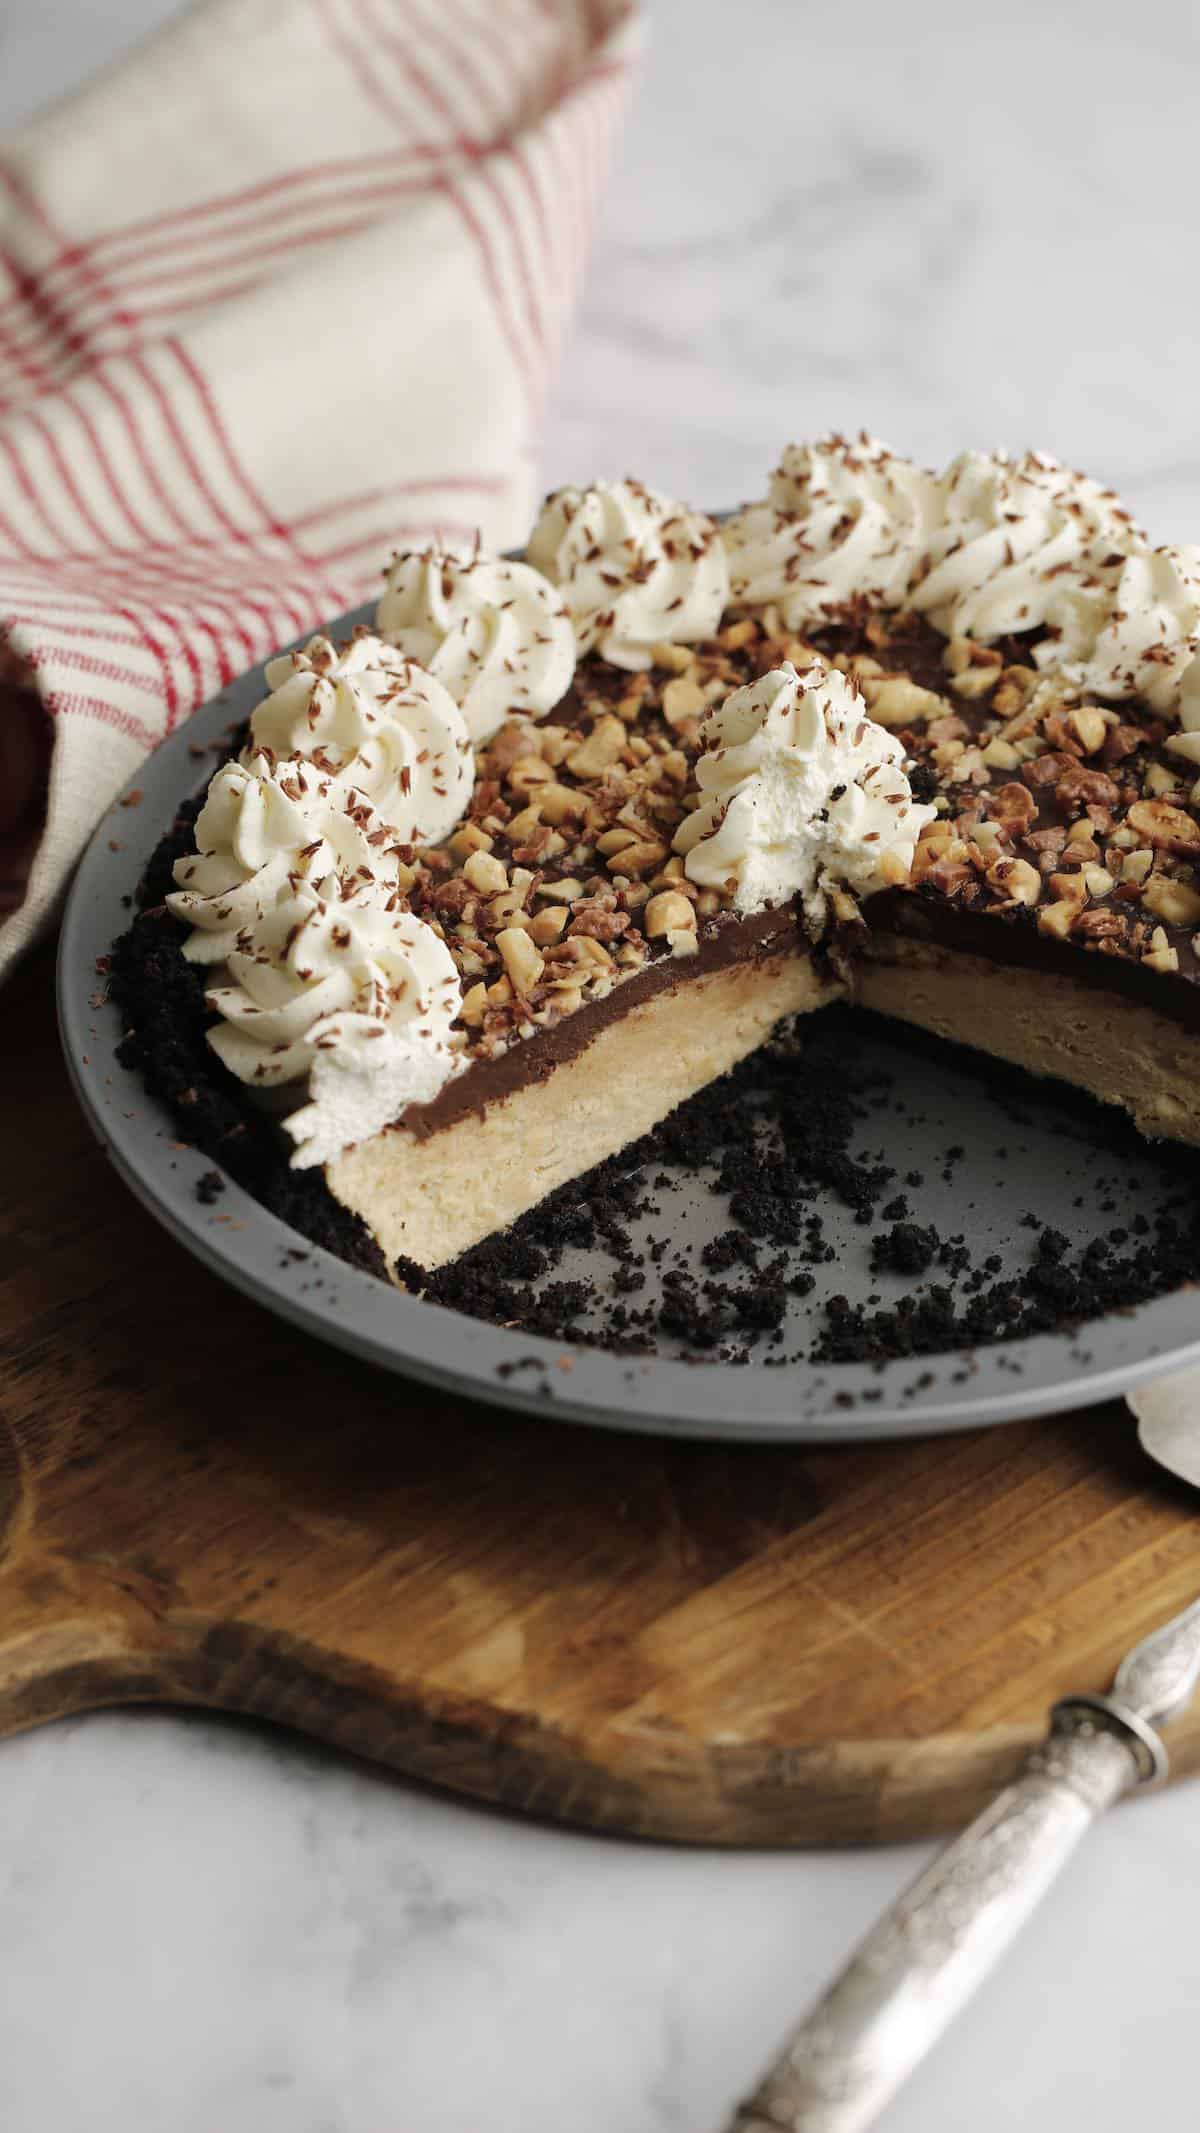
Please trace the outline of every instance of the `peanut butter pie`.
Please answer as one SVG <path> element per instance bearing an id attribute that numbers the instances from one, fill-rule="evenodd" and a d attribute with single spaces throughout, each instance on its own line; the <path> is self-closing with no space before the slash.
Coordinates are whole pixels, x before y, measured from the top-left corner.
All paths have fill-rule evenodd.
<path id="1" fill-rule="evenodd" d="M 143 912 L 115 951 L 111 978 L 136 1057 L 206 1146 L 312 1236 L 389 1271 L 439 1268 L 644 1132 L 798 1015 L 846 997 L 1125 1106 L 1144 1133 L 1200 1143 L 1200 551 L 1151 547 L 1112 493 L 1040 455 L 967 454 L 933 474 L 865 437 L 788 448 L 764 499 L 719 524 L 631 480 L 549 497 L 522 560 L 426 551 L 394 557 L 374 627 L 339 645 L 322 638 L 267 665 L 266 693 L 198 809 L 186 809 L 150 869 Z"/>

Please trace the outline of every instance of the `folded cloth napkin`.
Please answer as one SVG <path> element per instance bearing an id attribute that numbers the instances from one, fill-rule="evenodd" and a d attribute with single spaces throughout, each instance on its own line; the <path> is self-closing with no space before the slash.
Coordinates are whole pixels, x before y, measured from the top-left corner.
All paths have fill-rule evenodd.
<path id="1" fill-rule="evenodd" d="M 206 0 L 104 77 L 9 140 L 0 156 L 0 911 L 0 973 L 45 922 L 91 827 L 147 751 L 238 672 L 368 595 L 390 548 L 441 536 L 511 546 L 530 523 L 540 405 L 573 303 L 610 136 L 623 101 L 636 32 L 634 0 Z"/>

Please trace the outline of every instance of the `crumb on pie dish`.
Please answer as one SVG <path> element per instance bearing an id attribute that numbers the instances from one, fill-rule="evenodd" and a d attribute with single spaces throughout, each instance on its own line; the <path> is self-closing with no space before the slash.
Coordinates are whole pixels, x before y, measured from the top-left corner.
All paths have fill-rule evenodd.
<path id="1" fill-rule="evenodd" d="M 934 474 L 861 436 L 787 450 L 764 498 L 719 523 L 630 479 L 548 498 L 523 559 L 430 551 L 394 557 L 374 626 L 337 645 L 322 637 L 267 664 L 265 695 L 199 804 L 186 806 L 150 865 L 140 915 L 114 950 L 109 982 L 128 1029 L 127 1053 L 174 1109 L 283 1218 L 350 1259 L 411 1283 L 451 1262 L 638 1137 L 760 1047 L 791 1017 L 854 1002 L 1124 1107 L 1144 1135 L 1200 1143 L 1200 550 L 1152 548 L 1113 494 L 1040 454 L 967 453 Z"/>

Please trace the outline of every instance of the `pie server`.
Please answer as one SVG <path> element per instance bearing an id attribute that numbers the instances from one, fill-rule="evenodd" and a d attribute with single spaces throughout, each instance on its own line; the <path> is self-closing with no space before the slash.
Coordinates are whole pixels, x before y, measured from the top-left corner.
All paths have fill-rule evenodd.
<path id="1" fill-rule="evenodd" d="M 858 2133 L 872 2122 L 1006 1950 L 1100 1813 L 1128 1791 L 1164 1777 L 1168 1759 L 1157 1729 L 1188 1707 L 1200 1676 L 1200 1604 L 1199 1599 L 1139 1643 L 1120 1663 L 1110 1695 L 1073 1695 L 1054 1705 L 1046 1739 L 1029 1754 L 1013 1781 L 929 1866 L 872 1929 L 844 1970 L 796 2030 L 756 2093 L 736 2111 L 726 2133 Z"/>

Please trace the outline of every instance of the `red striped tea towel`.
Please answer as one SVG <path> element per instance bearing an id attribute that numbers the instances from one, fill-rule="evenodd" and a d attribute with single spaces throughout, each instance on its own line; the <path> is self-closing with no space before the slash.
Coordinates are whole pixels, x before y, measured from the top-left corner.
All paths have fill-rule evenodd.
<path id="1" fill-rule="evenodd" d="M 0 972 L 46 920 L 92 825 L 147 750 L 239 671 L 369 594 L 390 547 L 442 534 L 508 546 L 524 537 L 533 507 L 539 411 L 582 269 L 596 194 L 632 57 L 634 0 L 207 0 L 113 71 L 9 140 L 0 158 L 0 682 L 0 910 Z"/>

